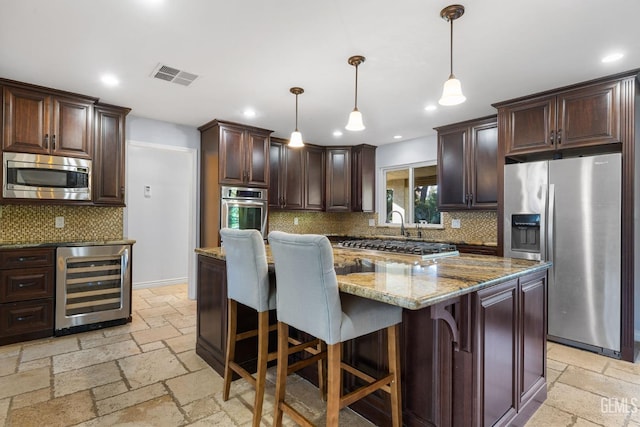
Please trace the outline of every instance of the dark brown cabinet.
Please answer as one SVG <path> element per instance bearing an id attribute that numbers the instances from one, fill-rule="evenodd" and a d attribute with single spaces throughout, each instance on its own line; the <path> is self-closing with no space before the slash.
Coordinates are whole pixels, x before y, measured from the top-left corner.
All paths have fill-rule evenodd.
<path id="1" fill-rule="evenodd" d="M 94 204 L 102 205 L 125 206 L 125 117 L 131 109 L 103 104 L 96 104 L 94 110 L 95 114 L 94 137 L 95 145 L 93 165 L 93 181 L 92 196 Z"/>
<path id="2" fill-rule="evenodd" d="M 522 277 L 478 292 L 476 296 L 475 324 L 476 326 L 475 373 L 474 380 L 478 406 L 474 425 L 510 425 L 518 414 L 532 411 L 542 403 L 546 397 L 545 355 L 546 351 L 546 274 L 539 273 Z"/>
<path id="3" fill-rule="evenodd" d="M 54 304 L 55 248 L 36 248 L 34 249 L 16 249 L 0 251 L 0 345 L 46 337 L 53 336 Z"/>
<path id="4" fill-rule="evenodd" d="M 620 80 L 595 84 L 518 101 L 498 104 L 500 119 L 505 125 L 505 156 L 534 153 L 579 147 L 584 147 L 621 142 L 620 125 Z"/>
<path id="5" fill-rule="evenodd" d="M 351 182 L 351 212 L 375 212 L 375 153 L 376 147 L 363 144 L 351 148 L 351 154 L 352 160 L 351 165 L 352 169 Z"/>
<path id="6" fill-rule="evenodd" d="M 498 142 L 497 119 L 495 115 L 486 118 L 435 128 L 438 132 L 438 157 L 437 161 L 438 179 L 438 207 L 440 211 L 467 209 L 486 210 L 497 209 L 498 186 L 497 182 L 498 172 L 497 154 L 498 150 Z"/>
<path id="7" fill-rule="evenodd" d="M 351 152 L 351 148 L 326 148 L 326 206 L 325 210 L 328 212 L 349 212 L 351 209 Z"/>
<path id="8" fill-rule="evenodd" d="M 92 142 L 91 135 L 93 112 L 93 105 L 96 99 L 68 93 L 40 90 L 24 86 L 4 85 L 3 90 L 4 111 L 3 150 L 10 151 L 86 158 L 90 159 L 92 155 Z"/>
<path id="9" fill-rule="evenodd" d="M 269 206 L 274 209 L 320 211 L 324 210 L 324 174 L 325 154 L 323 148 L 306 143 L 304 147 L 294 148 L 289 147 L 287 141 L 279 138 L 271 138 L 270 150 Z"/>
<path id="10" fill-rule="evenodd" d="M 263 188 L 268 187 L 269 167 L 269 144 L 271 131 L 216 120 L 217 124 L 213 130 L 218 133 L 218 139 L 220 159 L 219 168 L 219 183 L 226 185 L 238 185 Z"/>

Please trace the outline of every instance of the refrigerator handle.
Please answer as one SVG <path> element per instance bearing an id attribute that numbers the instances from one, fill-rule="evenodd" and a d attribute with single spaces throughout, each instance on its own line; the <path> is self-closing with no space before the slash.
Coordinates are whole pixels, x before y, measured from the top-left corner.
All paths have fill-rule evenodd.
<path id="1" fill-rule="evenodd" d="M 546 260 L 553 262 L 554 260 L 554 233 L 555 229 L 554 225 L 555 209 L 555 184 L 550 184 L 549 187 L 548 202 L 547 225 L 547 240 L 546 245 L 547 255 Z M 551 268 L 553 272 L 553 265 Z"/>

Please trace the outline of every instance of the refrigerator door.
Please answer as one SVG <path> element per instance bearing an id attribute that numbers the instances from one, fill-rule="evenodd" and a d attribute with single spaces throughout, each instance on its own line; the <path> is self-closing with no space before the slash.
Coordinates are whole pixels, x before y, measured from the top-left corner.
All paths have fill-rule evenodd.
<path id="1" fill-rule="evenodd" d="M 546 260 L 546 236 L 544 232 L 546 225 L 546 212 L 548 180 L 548 161 L 510 164 L 504 166 L 504 257 L 538 260 Z M 513 232 L 518 232 L 517 227 L 513 227 L 512 217 L 520 214 L 531 214 L 540 215 L 540 234 L 539 251 L 521 250 L 511 247 L 514 239 Z"/>
<path id="2" fill-rule="evenodd" d="M 548 334 L 553 339 L 567 340 L 616 352 L 620 352 L 621 262 L 621 155 L 617 153 L 606 155 L 549 161 L 549 182 L 554 188 L 555 197 L 551 204 L 555 206 L 554 212 L 549 212 L 552 229 L 548 230 L 550 248 L 549 253 L 553 253 L 553 266 L 550 272 L 548 298 Z"/>

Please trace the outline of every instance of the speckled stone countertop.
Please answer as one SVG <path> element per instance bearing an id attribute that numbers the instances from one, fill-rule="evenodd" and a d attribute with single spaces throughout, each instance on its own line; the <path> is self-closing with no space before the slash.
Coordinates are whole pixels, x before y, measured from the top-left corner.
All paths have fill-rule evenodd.
<path id="1" fill-rule="evenodd" d="M 125 239 L 121 240 L 90 241 L 57 242 L 41 242 L 9 243 L 5 244 L 0 242 L 0 249 L 17 249 L 28 248 L 51 247 L 87 246 L 119 245 L 133 245 L 137 240 Z"/>
<path id="2" fill-rule="evenodd" d="M 551 263 L 481 255 L 462 254 L 427 260 L 423 260 L 421 256 L 357 249 L 347 249 L 334 246 L 334 262 L 340 290 L 344 292 L 403 307 L 411 310 L 420 309 L 462 295 L 469 293 L 527 274 L 548 269 Z M 196 253 L 225 261 L 223 248 L 196 248 Z M 267 258 L 271 267 L 273 262 L 267 245 Z"/>

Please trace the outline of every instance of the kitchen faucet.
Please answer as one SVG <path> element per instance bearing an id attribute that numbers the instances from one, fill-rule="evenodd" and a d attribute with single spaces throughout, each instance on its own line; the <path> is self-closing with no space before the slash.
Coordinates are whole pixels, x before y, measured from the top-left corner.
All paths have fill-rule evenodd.
<path id="1" fill-rule="evenodd" d="M 392 210 L 388 215 L 388 218 L 391 219 L 392 215 L 394 212 L 399 214 L 401 218 L 400 231 L 402 236 L 405 236 L 404 219 L 402 213 L 396 210 Z"/>

